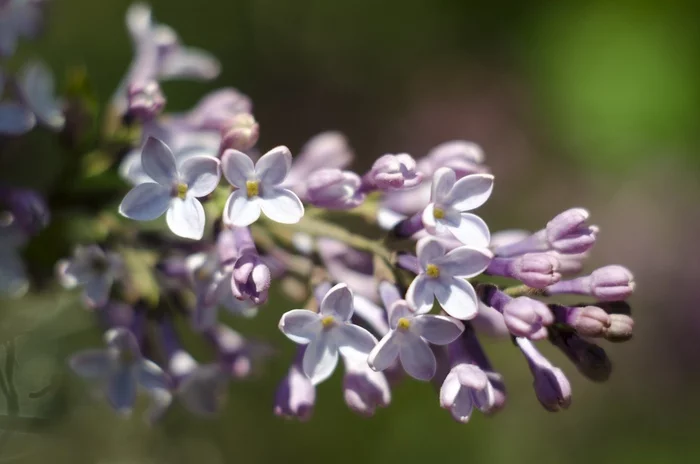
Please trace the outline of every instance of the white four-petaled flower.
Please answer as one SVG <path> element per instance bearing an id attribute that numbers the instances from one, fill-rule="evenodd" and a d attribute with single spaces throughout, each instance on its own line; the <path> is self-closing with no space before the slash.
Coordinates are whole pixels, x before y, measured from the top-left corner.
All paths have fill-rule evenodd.
<path id="1" fill-rule="evenodd" d="M 426 237 L 418 241 L 417 248 L 417 255 L 421 271 L 411 284 L 406 294 L 406 298 L 410 305 L 420 313 L 428 312 L 432 306 L 435 298 L 446 313 L 455 318 L 465 320 L 473 318 L 477 312 L 477 298 L 474 288 L 466 279 L 476 276 L 485 270 L 493 256 L 489 250 L 462 246 L 447 252 L 439 241 L 431 237 Z"/>
<path id="2" fill-rule="evenodd" d="M 279 323 L 279 328 L 288 338 L 296 343 L 307 345 L 302 362 L 303 371 L 311 380 L 315 384 L 322 382 L 332 374 L 337 364 L 339 351 L 346 357 L 359 356 L 365 359 L 377 342 L 376 338 L 369 332 L 363 328 L 353 324 L 350 320 L 354 311 L 352 291 L 344 284 L 339 284 L 330 289 L 320 304 L 320 313 L 305 309 L 297 309 L 286 312 L 282 317 Z"/>
<path id="3" fill-rule="evenodd" d="M 172 152 L 162 141 L 151 137 L 144 146 L 141 157 L 143 170 L 155 182 L 145 182 L 136 186 L 126 195 L 119 208 L 121 214 L 131 219 L 146 221 L 155 219 L 167 212 L 166 221 L 172 232 L 182 237 L 198 240 L 202 238 L 205 225 L 205 213 L 202 205 L 197 198 L 205 196 L 212 192 L 218 184 L 220 179 L 219 161 L 215 158 L 203 155 L 190 157 L 178 167 Z"/>
<path id="4" fill-rule="evenodd" d="M 285 224 L 297 223 L 303 217 L 304 207 L 297 195 L 290 190 L 281 187 L 291 167 L 292 157 L 288 149 L 282 145 L 271 150 L 264 155 L 254 164 L 250 157 L 243 153 L 232 149 L 226 151 L 222 158 L 222 165 L 224 176 L 237 189 L 229 196 L 224 211 L 224 222 L 236 226 L 248 226 L 259 218 L 261 211 L 273 221 Z"/>
<path id="5" fill-rule="evenodd" d="M 368 362 L 371 368 L 378 371 L 384 370 L 390 367 L 398 356 L 405 371 L 414 378 L 421 380 L 430 380 L 435 374 L 437 365 L 435 356 L 427 342 L 438 345 L 446 345 L 456 340 L 465 328 L 462 323 L 449 317 L 434 315 L 429 315 L 418 313 L 411 309 L 405 300 L 396 300 L 388 310 L 391 330 L 382 338 L 369 355 Z"/>
<path id="6" fill-rule="evenodd" d="M 486 202 L 490 196 L 493 188 L 494 177 L 489 174 L 472 174 L 457 180 L 455 172 L 449 168 L 439 168 L 433 176 L 430 202 L 423 212 L 422 217 L 423 224 L 428 232 L 435 235 L 441 235 L 448 231 L 460 241 L 466 245 L 477 247 L 488 247 L 490 240 L 490 233 L 487 225 L 479 216 L 466 212 L 477 208 Z"/>
<path id="7" fill-rule="evenodd" d="M 73 258 L 69 260 L 63 260 L 58 263 L 59 280 L 64 287 L 71 288 L 80 285 L 84 287 L 84 298 L 87 304 L 93 307 L 101 307 L 107 303 L 113 282 L 123 274 L 124 270 L 122 258 L 115 253 L 105 253 L 98 245 L 76 246 Z"/>

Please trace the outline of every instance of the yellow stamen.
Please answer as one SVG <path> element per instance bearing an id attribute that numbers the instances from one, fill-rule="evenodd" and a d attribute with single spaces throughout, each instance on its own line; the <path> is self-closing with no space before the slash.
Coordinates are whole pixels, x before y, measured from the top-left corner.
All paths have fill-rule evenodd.
<path id="1" fill-rule="evenodd" d="M 407 330 L 410 328 L 411 324 L 410 320 L 402 317 L 398 320 L 397 325 L 397 329 L 400 330 Z"/>
<path id="2" fill-rule="evenodd" d="M 440 271 L 438 267 L 436 265 L 432 264 L 428 264 L 426 268 L 426 273 L 429 277 L 434 278 L 438 278 L 440 275 Z"/>
<path id="3" fill-rule="evenodd" d="M 188 190 L 188 186 L 186 184 L 182 183 L 178 183 L 176 190 L 177 197 L 183 200 L 186 198 L 186 194 Z"/>
<path id="4" fill-rule="evenodd" d="M 259 182 L 257 181 L 247 181 L 246 184 L 246 188 L 248 197 L 252 197 L 260 195 L 259 194 Z"/>
<path id="5" fill-rule="evenodd" d="M 323 328 L 326 329 L 334 325 L 335 321 L 333 316 L 324 316 L 321 321 Z"/>
<path id="6" fill-rule="evenodd" d="M 435 219 L 443 219 L 445 216 L 445 211 L 441 208 L 439 208 L 435 207 L 434 210 L 433 214 Z"/>

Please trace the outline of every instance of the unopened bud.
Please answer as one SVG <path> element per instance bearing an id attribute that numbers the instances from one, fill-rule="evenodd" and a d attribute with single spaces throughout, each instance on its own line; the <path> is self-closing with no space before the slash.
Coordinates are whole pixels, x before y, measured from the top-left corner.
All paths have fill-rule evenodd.
<path id="1" fill-rule="evenodd" d="M 610 265 L 598 269 L 593 272 L 590 277 L 591 294 L 600 300 L 607 301 L 623 300 L 629 297 L 635 288 L 635 284 L 632 273 L 624 267 L 617 265 Z"/>
<path id="2" fill-rule="evenodd" d="M 158 82 L 152 80 L 145 82 L 138 82 L 134 83 L 129 87 L 128 96 L 128 112 L 129 116 L 141 121 L 154 119 L 161 113 L 166 104 L 166 100 L 160 88 Z"/>
<path id="3" fill-rule="evenodd" d="M 583 336 L 590 337 L 599 337 L 603 336 L 611 325 L 611 318 L 609 314 L 601 308 L 595 306 L 575 307 L 571 307 L 556 305 L 550 306 L 555 316 L 556 322 L 570 326 L 578 333 Z"/>
<path id="4" fill-rule="evenodd" d="M 360 191 L 361 181 L 359 176 L 349 171 L 342 171 L 338 169 L 322 169 L 314 172 L 308 179 L 306 185 L 307 189 L 306 196 L 307 201 L 315 206 L 332 209 L 350 209 L 360 205 L 365 200 L 365 194 Z"/>
<path id="5" fill-rule="evenodd" d="M 255 305 L 265 303 L 271 282 L 270 270 L 261 260 L 257 254 L 253 253 L 246 253 L 237 260 L 234 266 L 232 277 L 232 290 L 235 297 L 239 299 L 249 298 Z"/>
<path id="6" fill-rule="evenodd" d="M 252 114 L 246 113 L 234 115 L 229 124 L 225 126 L 222 131 L 222 138 L 220 150 L 221 153 L 228 149 L 233 149 L 241 151 L 245 151 L 250 149 L 257 143 L 259 136 L 259 126 Z"/>
<path id="7" fill-rule="evenodd" d="M 622 314 L 610 314 L 611 323 L 604 335 L 607 340 L 613 342 L 622 342 L 630 340 L 633 335 L 634 321 L 630 316 Z"/>
<path id="8" fill-rule="evenodd" d="M 546 339 L 547 333 L 546 325 L 551 325 L 554 321 L 554 317 L 548 307 L 542 302 L 526 297 L 518 297 L 505 304 L 503 308 L 503 315 L 506 325 L 511 333 L 518 337 L 524 337 L 536 340 Z"/>
<path id="9" fill-rule="evenodd" d="M 385 191 L 397 190 L 414 188 L 420 184 L 423 178 L 422 174 L 416 171 L 416 162 L 410 155 L 404 153 L 396 155 L 387 154 L 377 159 L 373 165 L 371 170 L 366 174 L 363 180 L 367 185 L 367 189 L 372 189 L 374 188 Z"/>
<path id="10" fill-rule="evenodd" d="M 589 216 L 588 211 L 582 208 L 573 208 L 559 214 L 548 223 L 545 230 L 546 240 L 554 250 L 567 254 L 574 253 L 581 253 L 586 251 L 594 245 L 598 229 L 597 227 L 587 225 L 586 222 Z"/>

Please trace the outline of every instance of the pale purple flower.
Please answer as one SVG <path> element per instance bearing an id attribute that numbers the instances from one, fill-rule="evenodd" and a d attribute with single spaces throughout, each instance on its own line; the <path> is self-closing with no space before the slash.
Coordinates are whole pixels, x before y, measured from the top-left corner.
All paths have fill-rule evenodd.
<path id="1" fill-rule="evenodd" d="M 280 330 L 291 340 L 296 343 L 307 345 L 302 364 L 304 372 L 315 385 L 325 380 L 333 373 L 337 364 L 339 351 L 345 356 L 357 356 L 366 357 L 377 342 L 376 338 L 365 329 L 353 324 L 350 320 L 354 312 L 352 291 L 344 284 L 338 284 L 327 293 L 321 302 L 319 313 L 304 309 L 297 309 L 286 312 L 282 317 L 279 323 Z"/>
<path id="2" fill-rule="evenodd" d="M 300 221 L 304 213 L 304 207 L 295 193 L 281 186 L 291 166 L 292 159 L 289 150 L 282 145 L 271 150 L 264 155 L 254 164 L 249 156 L 236 150 L 228 150 L 223 154 L 222 163 L 224 175 L 230 184 L 237 188 L 229 197 L 224 208 L 224 222 L 236 226 L 248 226 L 257 220 L 262 212 L 271 220 L 285 224 L 293 224 Z"/>
<path id="3" fill-rule="evenodd" d="M 548 253 L 528 253 L 523 255 L 514 257 L 495 257 L 491 262 L 485 272 L 487 274 L 512 278 L 520 281 L 526 285 L 535 288 L 544 288 L 557 282 L 562 278 L 559 272 L 559 261 L 556 256 Z"/>
<path id="4" fill-rule="evenodd" d="M 299 346 L 297 354 L 297 358 L 290 368 L 288 374 L 278 387 L 275 397 L 274 413 L 278 416 L 288 418 L 296 418 L 302 421 L 308 420 L 312 415 L 316 397 L 315 390 L 315 385 L 303 371 L 302 364 L 302 359 L 304 358 L 307 346 Z"/>
<path id="5" fill-rule="evenodd" d="M 42 8 L 45 0 L 2 0 L 0 3 L 0 56 L 5 57 L 10 57 L 15 53 L 19 37 L 32 38 L 37 36 L 43 23 Z"/>
<path id="6" fill-rule="evenodd" d="M 338 169 L 320 169 L 311 173 L 306 182 L 306 193 L 305 200 L 316 206 L 331 209 L 350 209 L 358 206 L 365 200 L 365 195 L 361 190 L 361 185 L 362 181 L 358 175 L 350 171 L 342 171 Z"/>
<path id="7" fill-rule="evenodd" d="M 225 127 L 222 130 L 222 138 L 220 150 L 222 153 L 228 149 L 233 149 L 243 151 L 251 149 L 258 141 L 260 130 L 259 125 L 253 116 L 248 113 L 242 113 L 235 116 L 227 122 Z"/>
<path id="8" fill-rule="evenodd" d="M 633 293 L 635 286 L 634 278 L 631 272 L 627 268 L 617 265 L 609 265 L 598 269 L 589 275 L 566 281 L 561 281 L 546 288 L 548 294 L 552 295 L 561 294 L 574 294 L 589 295 L 594 297 L 601 301 L 610 301 L 623 300 L 627 298 Z"/>
<path id="9" fill-rule="evenodd" d="M 311 138 L 302 148 L 299 154 L 295 157 L 291 168 L 284 182 L 284 186 L 291 189 L 301 197 L 305 196 L 306 182 L 310 174 L 320 169 L 342 169 L 346 167 L 352 162 L 354 155 L 345 136 L 338 132 L 328 131 L 319 134 Z"/>
<path id="10" fill-rule="evenodd" d="M 0 102 L 0 134 L 13 135 L 20 135 L 25 133 L 32 129 L 36 123 L 36 119 L 33 113 L 27 109 L 24 104 L 12 101 L 8 102 Z M 0 68 L 0 99 L 2 98 L 6 83 L 6 76 Z M 3 30 L 0 27 L 0 36 Z"/>
<path id="11" fill-rule="evenodd" d="M 29 283 L 24 262 L 20 253 L 20 248 L 26 244 L 28 238 L 25 232 L 15 222 L 8 225 L 0 225 L 0 295 L 6 295 L 14 298 L 18 298 L 24 295 L 27 291 L 29 287 Z"/>
<path id="12" fill-rule="evenodd" d="M 423 172 L 432 175 L 435 171 L 441 167 L 446 167 L 452 169 L 459 178 L 472 174 L 488 172 L 488 169 L 483 165 L 484 159 L 483 151 L 480 146 L 472 142 L 461 140 L 455 140 L 442 143 L 432 149 L 418 164 L 418 169 Z"/>
<path id="13" fill-rule="evenodd" d="M 139 120 L 149 120 L 158 116 L 165 107 L 166 100 L 157 81 L 139 81 L 129 86 L 128 91 L 128 114 L 133 117 Z"/>
<path id="14" fill-rule="evenodd" d="M 247 340 L 240 334 L 224 324 L 219 324 L 206 331 L 205 334 L 217 351 L 218 362 L 221 369 L 229 375 L 235 378 L 244 378 L 250 376 L 255 367 L 255 364 L 271 356 L 274 352 L 271 347 L 264 343 Z"/>
<path id="15" fill-rule="evenodd" d="M 488 247 L 490 240 L 490 235 L 488 227 L 482 219 L 475 215 L 467 212 L 484 204 L 490 196 L 493 188 L 494 176 L 487 174 L 473 174 L 462 178 L 458 180 L 454 171 L 448 168 L 439 168 L 433 176 L 431 195 L 431 201 L 422 213 L 422 219 L 427 231 L 433 234 L 440 235 L 448 232 L 455 236 L 462 244 L 478 247 Z"/>
<path id="16" fill-rule="evenodd" d="M 135 403 L 138 389 L 143 388 L 153 397 L 159 398 L 159 409 L 162 404 L 168 404 L 171 398 L 170 391 L 170 379 L 156 364 L 142 357 L 136 338 L 131 332 L 123 328 L 116 328 L 108 331 L 105 335 L 106 349 L 94 349 L 83 351 L 72 356 L 69 363 L 74 372 L 81 377 L 99 382 L 111 406 L 121 413 L 130 413 Z"/>
<path id="17" fill-rule="evenodd" d="M 490 412 L 495 404 L 495 393 L 487 374 L 474 364 L 461 363 L 452 367 L 445 379 L 440 390 L 440 404 L 442 408 L 449 410 L 455 420 L 462 423 L 468 423 L 474 407 L 485 413 Z"/>
<path id="18" fill-rule="evenodd" d="M 171 231 L 182 237 L 198 240 L 202 238 L 205 225 L 205 215 L 203 207 L 197 198 L 205 196 L 212 192 L 218 184 L 220 179 L 219 161 L 215 158 L 206 156 L 195 156 L 185 161 L 178 167 L 171 151 L 164 143 L 151 137 L 142 150 L 142 165 L 147 175 L 156 182 L 147 182 L 137 185 L 126 195 L 119 208 L 120 213 L 127 218 L 144 221 L 153 220 L 167 212 L 166 221 Z"/>
<path id="19" fill-rule="evenodd" d="M 422 182 L 423 174 L 416 170 L 416 162 L 411 156 L 405 153 L 395 155 L 387 154 L 382 156 L 376 160 L 371 169 L 363 178 L 363 190 L 367 191 L 377 189 L 385 191 L 408 189 L 416 187 Z"/>
<path id="20" fill-rule="evenodd" d="M 517 345 L 525 356 L 534 378 L 533 384 L 537 398 L 546 410 L 552 412 L 556 412 L 559 410 L 568 408 L 571 403 L 571 385 L 561 369 L 554 366 L 537 350 L 531 341 L 525 338 L 517 337 L 515 341 Z"/>
<path id="21" fill-rule="evenodd" d="M 122 277 L 124 270 L 124 262 L 118 254 L 110 252 L 106 253 L 103 249 L 96 245 L 76 247 L 72 258 L 58 262 L 58 277 L 63 286 L 67 288 L 72 288 L 79 285 L 85 289 L 83 295 L 87 304 L 92 307 L 100 307 L 107 303 L 112 286 L 116 279 Z"/>
<path id="22" fill-rule="evenodd" d="M 603 309 L 595 306 L 573 307 L 558 305 L 550 305 L 551 309 L 555 317 L 556 322 L 560 324 L 565 324 L 569 326 L 582 336 L 591 337 L 602 337 L 611 325 L 611 316 Z"/>
<path id="23" fill-rule="evenodd" d="M 265 265 L 257 254 L 258 253 L 245 253 L 236 260 L 233 269 L 231 282 L 233 294 L 237 299 L 250 299 L 254 304 L 263 304 L 267 299 L 268 290 L 271 284 L 271 276 L 270 269 Z"/>
<path id="24" fill-rule="evenodd" d="M 374 415 L 375 411 L 378 407 L 384 407 L 388 406 L 391 400 L 391 393 L 389 383 L 384 373 L 372 370 L 367 364 L 366 360 L 362 358 L 353 356 L 347 357 L 343 357 L 345 365 L 345 374 L 343 380 L 343 394 L 345 402 L 351 410 L 363 416 L 368 417 Z"/>
<path id="25" fill-rule="evenodd" d="M 207 130 L 221 132 L 225 131 L 231 127 L 237 117 L 242 117 L 241 123 L 251 119 L 252 105 L 250 98 L 233 88 L 224 88 L 210 92 L 205 96 L 187 113 L 170 116 L 181 121 L 185 126 L 202 130 Z"/>
<path id="26" fill-rule="evenodd" d="M 377 371 L 382 371 L 392 366 L 398 357 L 405 371 L 411 376 L 419 380 L 429 380 L 435 375 L 437 364 L 435 356 L 430 348 L 429 343 L 437 345 L 446 345 L 457 339 L 464 329 L 463 324 L 457 320 L 444 316 L 422 314 L 411 309 L 405 300 L 395 300 L 389 309 L 389 322 L 391 330 L 382 338 L 369 355 L 368 362 L 371 368 Z"/>
<path id="27" fill-rule="evenodd" d="M 543 302 L 526 297 L 520 297 L 509 300 L 503 307 L 502 310 L 506 326 L 513 335 L 517 337 L 525 337 L 534 340 L 539 340 L 547 338 L 547 326 L 554 322 L 554 317 L 551 311 Z"/>
<path id="28" fill-rule="evenodd" d="M 50 129 L 55 131 L 59 131 L 65 126 L 65 119 L 62 101 L 55 96 L 55 86 L 53 74 L 49 68 L 41 61 L 34 60 L 25 64 L 20 71 L 18 77 L 18 83 L 21 96 L 27 108 L 33 112 L 39 122 Z"/>
<path id="29" fill-rule="evenodd" d="M 466 279 L 476 276 L 483 272 L 492 258 L 491 252 L 486 249 L 481 249 L 464 246 L 456 248 L 447 253 L 439 241 L 429 236 L 420 240 L 417 245 L 417 254 L 421 269 L 421 273 L 411 283 L 407 292 L 406 298 L 411 306 L 421 313 L 429 311 L 436 297 L 443 310 L 449 315 L 458 319 L 468 320 L 474 317 L 477 311 L 477 298 L 473 287 Z"/>
<path id="30" fill-rule="evenodd" d="M 145 147 L 145 142 L 142 147 L 130 151 L 124 158 L 119 168 L 119 173 L 122 178 L 133 185 L 138 185 L 147 182 L 152 182 L 154 181 L 145 171 L 142 164 L 142 153 Z M 154 136 L 148 136 L 146 142 L 152 137 L 159 139 L 172 150 L 179 170 L 183 163 L 190 158 L 201 156 L 216 157 L 218 146 L 218 141 L 209 141 L 205 139 L 199 140 L 192 140 L 193 145 L 189 145 L 177 149 L 168 144 L 165 140 Z"/>

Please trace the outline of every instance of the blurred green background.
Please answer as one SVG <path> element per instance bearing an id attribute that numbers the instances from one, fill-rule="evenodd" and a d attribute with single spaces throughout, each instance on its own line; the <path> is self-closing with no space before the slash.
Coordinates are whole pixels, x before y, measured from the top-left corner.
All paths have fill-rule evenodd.
<path id="1" fill-rule="evenodd" d="M 359 157 L 356 167 L 365 169 L 379 154 L 405 151 L 419 158 L 440 141 L 462 138 L 481 143 L 498 182 L 493 198 L 480 212 L 494 230 L 505 228 L 538 228 L 559 211 L 572 206 L 586 206 L 602 230 L 589 269 L 607 263 L 625 264 L 635 273 L 638 291 L 631 301 L 637 326 L 632 342 L 605 347 L 614 363 L 613 377 L 605 384 L 588 383 L 561 354 L 543 348 L 573 381 L 574 401 L 570 410 L 552 415 L 541 408 L 534 395 L 526 362 L 509 342 L 485 342 L 495 367 L 502 371 L 509 389 L 508 408 L 490 419 L 476 413 L 469 425 L 454 424 L 430 385 L 407 381 L 395 389 L 391 406 L 368 421 L 351 414 L 342 402 L 340 373 L 318 388 L 316 410 L 310 423 L 300 424 L 277 419 L 271 412 L 276 383 L 284 376 L 294 348 L 275 329 L 280 314 L 288 308 L 282 298 L 273 298 L 255 321 L 235 321 L 236 330 L 268 339 L 280 352 L 252 379 L 231 385 L 228 405 L 219 419 L 201 420 L 177 409 L 156 429 L 146 426 L 138 413 L 127 419 L 116 416 L 55 360 L 101 340 L 89 314 L 80 308 L 73 294 L 48 300 L 40 295 L 16 302 L 3 302 L 2 341 L 21 333 L 19 360 L 29 390 L 54 381 L 58 407 L 29 414 L 40 418 L 0 425 L 0 462 L 173 463 L 347 462 L 610 463 L 700 462 L 700 348 L 700 311 L 698 307 L 700 156 L 700 31 L 698 2 L 640 1 L 526 1 L 478 2 L 462 0 L 152 0 L 155 20 L 173 26 L 186 44 L 209 49 L 224 64 L 221 76 L 214 83 L 166 83 L 169 111 L 186 109 L 208 90 L 232 85 L 252 97 L 262 130 L 261 148 L 284 144 L 297 151 L 306 139 L 322 130 L 337 129 L 347 134 Z M 129 1 L 55 0 L 51 5 L 46 36 L 34 44 L 23 43 L 22 54 L 43 56 L 56 71 L 84 64 L 101 102 L 109 98 L 133 55 L 123 19 Z"/>

